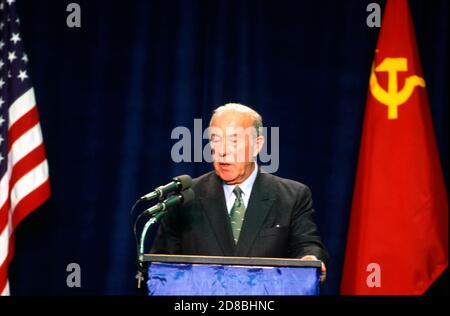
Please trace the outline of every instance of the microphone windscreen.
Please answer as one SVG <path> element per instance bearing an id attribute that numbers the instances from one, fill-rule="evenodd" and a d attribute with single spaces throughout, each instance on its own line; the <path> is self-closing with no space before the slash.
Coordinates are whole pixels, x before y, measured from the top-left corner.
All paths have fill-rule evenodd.
<path id="1" fill-rule="evenodd" d="M 179 193 L 182 195 L 183 199 L 183 200 L 182 204 L 184 205 L 193 200 L 195 196 L 195 195 L 194 191 L 190 188 L 186 190 L 185 190 Z"/>
<path id="2" fill-rule="evenodd" d="M 184 190 L 190 188 L 192 184 L 192 178 L 188 175 L 181 175 L 174 178 L 172 179 L 180 182 L 181 186 L 181 188 L 179 189 Z"/>

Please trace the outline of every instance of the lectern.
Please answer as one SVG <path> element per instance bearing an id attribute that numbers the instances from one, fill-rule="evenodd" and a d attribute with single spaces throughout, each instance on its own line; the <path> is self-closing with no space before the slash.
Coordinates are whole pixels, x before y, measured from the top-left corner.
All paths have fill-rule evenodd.
<path id="1" fill-rule="evenodd" d="M 248 296 L 281 295 L 318 295 L 320 290 L 319 282 L 321 261 L 301 261 L 297 259 L 238 257 L 199 256 L 144 254 L 142 260 L 148 264 L 148 294 L 154 296 L 178 296 L 182 295 L 195 296 L 201 295 L 236 296 L 244 295 Z"/>

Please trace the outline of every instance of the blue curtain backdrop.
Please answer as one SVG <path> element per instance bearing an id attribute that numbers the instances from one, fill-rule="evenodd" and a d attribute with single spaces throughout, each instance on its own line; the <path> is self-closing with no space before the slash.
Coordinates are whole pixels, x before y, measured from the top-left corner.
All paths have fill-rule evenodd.
<path id="1" fill-rule="evenodd" d="M 370 69 L 379 29 L 366 27 L 366 6 L 370 1 L 209 1 L 203 0 L 155 1 L 80 1 L 83 25 L 79 30 L 66 27 L 66 7 L 71 1 L 18 0 L 23 40 L 29 57 L 51 172 L 52 197 L 45 205 L 25 219 L 17 230 L 15 258 L 11 266 L 10 278 L 12 293 L 20 295 L 47 294 L 141 294 L 135 288 L 135 247 L 128 221 L 129 208 L 138 197 L 179 174 L 187 173 L 194 177 L 212 169 L 207 163 L 173 163 L 170 154 L 175 141 L 169 136 L 176 126 L 193 127 L 193 118 L 203 118 L 208 122 L 212 109 L 227 102 L 240 102 L 253 107 L 261 113 L 267 126 L 280 126 L 280 166 L 277 175 L 306 183 L 311 187 L 321 234 L 331 256 L 327 283 L 321 291 L 326 294 L 338 294 L 356 165 Z M 448 187 L 448 1 L 411 0 L 410 3 L 443 167 Z M 66 282 L 68 263 L 78 263 L 81 267 L 81 288 L 67 288 Z"/>

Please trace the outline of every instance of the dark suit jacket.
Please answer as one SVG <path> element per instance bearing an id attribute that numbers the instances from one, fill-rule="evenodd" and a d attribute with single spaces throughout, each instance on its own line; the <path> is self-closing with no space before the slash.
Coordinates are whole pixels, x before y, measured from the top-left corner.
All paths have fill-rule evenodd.
<path id="1" fill-rule="evenodd" d="M 311 190 L 303 184 L 269 174 L 259 172 L 254 183 L 237 245 L 234 244 L 232 232 L 221 180 L 213 171 L 193 180 L 192 187 L 195 193 L 195 199 L 185 206 L 169 210 L 162 219 L 151 252 L 169 254 L 266 257 L 297 258 L 307 255 L 313 255 L 326 262 L 326 252 L 318 234 L 313 219 L 314 210 L 312 207 Z"/>

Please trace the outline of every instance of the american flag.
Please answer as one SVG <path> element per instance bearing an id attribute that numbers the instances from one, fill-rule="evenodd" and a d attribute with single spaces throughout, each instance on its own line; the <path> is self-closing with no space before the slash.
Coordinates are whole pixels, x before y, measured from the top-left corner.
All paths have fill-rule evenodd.
<path id="1" fill-rule="evenodd" d="M 28 58 L 23 49 L 22 40 L 19 31 L 19 25 L 20 21 L 16 13 L 15 0 L 0 0 L 0 295 L 9 295 L 8 266 L 12 258 L 14 250 L 14 231 L 19 222 L 27 215 L 43 203 L 50 195 L 48 167 L 34 94 L 29 72 L 27 68 Z"/>

